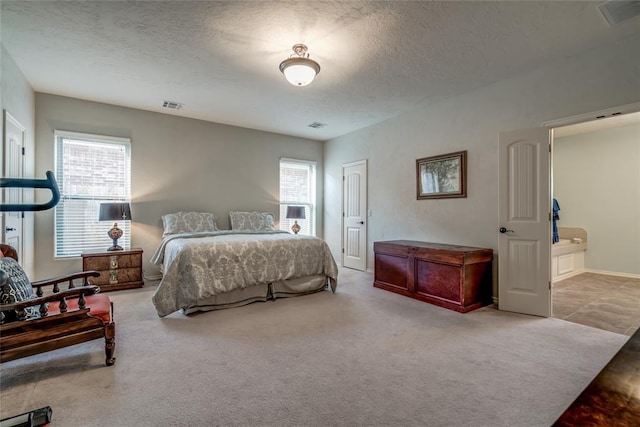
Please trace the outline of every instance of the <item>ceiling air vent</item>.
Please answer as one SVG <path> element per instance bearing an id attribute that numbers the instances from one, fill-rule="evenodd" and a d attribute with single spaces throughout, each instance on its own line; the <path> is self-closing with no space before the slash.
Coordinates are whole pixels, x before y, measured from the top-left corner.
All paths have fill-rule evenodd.
<path id="1" fill-rule="evenodd" d="M 181 110 L 184 106 L 185 104 L 177 102 L 171 101 L 163 101 L 163 107 L 177 110 Z"/>
<path id="2" fill-rule="evenodd" d="M 318 122 L 314 122 L 310 124 L 309 123 L 308 127 L 313 128 L 322 128 L 327 126 L 327 124 Z"/>
<path id="3" fill-rule="evenodd" d="M 640 1 L 634 0 L 613 0 L 597 5 L 600 11 L 610 25 L 617 24 L 621 22 L 640 15 Z"/>

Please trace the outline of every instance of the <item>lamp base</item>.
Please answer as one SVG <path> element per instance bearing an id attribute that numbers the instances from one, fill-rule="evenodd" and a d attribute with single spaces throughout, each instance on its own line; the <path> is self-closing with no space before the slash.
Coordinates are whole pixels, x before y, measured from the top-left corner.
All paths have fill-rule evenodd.
<path id="1" fill-rule="evenodd" d="M 294 234 L 298 234 L 299 230 L 300 232 L 301 227 L 298 225 L 297 220 L 296 220 L 291 228 L 294 233 Z"/>
<path id="2" fill-rule="evenodd" d="M 113 246 L 110 247 L 106 250 L 109 251 L 117 251 L 124 250 L 124 248 L 118 245 L 117 246 L 117 241 L 114 241 L 114 242 Z"/>
<path id="3" fill-rule="evenodd" d="M 113 244 L 109 249 L 108 247 L 107 251 L 114 251 L 125 250 L 120 246 L 119 246 L 117 241 L 123 235 L 123 231 L 117 226 L 117 223 L 114 223 L 112 228 L 107 232 L 107 235 L 113 240 Z"/>

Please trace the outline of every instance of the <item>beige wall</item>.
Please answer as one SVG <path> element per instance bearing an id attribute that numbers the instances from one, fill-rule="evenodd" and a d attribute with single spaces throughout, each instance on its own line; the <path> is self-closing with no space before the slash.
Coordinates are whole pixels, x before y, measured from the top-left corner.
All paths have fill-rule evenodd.
<path id="1" fill-rule="evenodd" d="M 431 104 L 382 123 L 327 142 L 322 143 L 183 118 L 44 94 L 36 95 L 37 175 L 53 169 L 53 130 L 59 129 L 132 138 L 134 215 L 133 244 L 145 249 L 145 268 L 149 276 L 157 273 L 147 262 L 160 239 L 160 215 L 177 210 L 209 210 L 219 215 L 221 228 L 228 226 L 227 211 L 235 209 L 277 210 L 277 161 L 282 156 L 318 161 L 318 177 L 322 180 L 324 163 L 324 223 L 318 224 L 318 234 L 326 239 L 339 262 L 341 249 L 341 164 L 363 159 L 369 159 L 369 207 L 373 215 L 369 217 L 368 268 L 373 268 L 373 241 L 404 238 L 487 247 L 498 250 L 498 134 L 502 131 L 538 126 L 547 121 L 640 101 L 640 58 L 632 54 L 640 39 L 632 37 L 584 54 L 566 58 L 554 64 L 454 98 Z M 415 158 L 468 149 L 468 195 L 467 199 L 415 200 Z M 51 212 L 36 217 L 38 276 L 79 269 L 80 260 L 53 261 L 53 218 Z M 317 194 L 323 194 L 320 182 Z"/>
<path id="2" fill-rule="evenodd" d="M 559 227 L 578 227 L 586 230 L 588 237 L 588 246 L 585 255 L 585 267 L 590 270 L 640 275 L 640 124 L 621 127 L 554 139 L 553 152 L 553 190 L 561 209 Z"/>
<path id="3" fill-rule="evenodd" d="M 322 237 L 323 151 L 321 142 L 185 118 L 46 94 L 36 93 L 36 166 L 38 174 L 43 175 L 46 170 L 54 170 L 54 129 L 131 138 L 132 158 L 132 247 L 142 247 L 146 277 L 159 275 L 157 268 L 148 262 L 161 240 L 162 229 L 161 216 L 166 213 L 191 210 L 213 212 L 218 216 L 218 228 L 229 229 L 228 214 L 229 210 L 254 210 L 272 212 L 278 216 L 279 208 L 279 158 L 286 157 L 317 161 L 318 181 L 317 192 L 319 196 L 317 234 Z M 38 262 L 36 273 L 39 278 L 81 269 L 81 259 L 53 260 L 54 249 L 53 210 L 36 216 L 36 258 Z M 105 235 L 105 249 L 110 244 L 109 238 Z"/>
<path id="4" fill-rule="evenodd" d="M 35 150 L 34 146 L 35 112 L 35 93 L 4 47 L 0 45 L 0 101 L 3 114 L 5 110 L 25 128 L 25 138 L 24 177 L 29 178 L 45 179 L 44 175 L 38 176 L 34 174 L 34 160 Z M 34 218 L 39 213 L 25 212 L 24 224 L 23 258 L 20 262 L 29 277 L 33 277 L 34 273 Z M 24 203 L 33 202 L 33 190 L 24 190 Z M 3 119 L 0 119 L 0 135 L 4 136 Z M 3 149 L 0 149 L 0 164 L 4 166 L 3 157 Z M 0 170 L 4 170 L 1 165 Z"/>
<path id="5" fill-rule="evenodd" d="M 341 166 L 346 163 L 368 158 L 368 206 L 372 214 L 368 222 L 368 269 L 373 269 L 373 241 L 407 239 L 493 248 L 498 249 L 499 202 L 498 136 L 501 131 L 538 127 L 548 121 L 640 101 L 640 57 L 636 54 L 640 38 L 633 37 L 578 56 L 564 58 L 553 64 L 454 98 L 426 105 L 414 111 L 325 143 L 325 237 L 338 261 L 341 247 Z M 415 160 L 419 158 L 452 152 L 468 149 L 468 197 L 455 199 L 416 200 Z"/>

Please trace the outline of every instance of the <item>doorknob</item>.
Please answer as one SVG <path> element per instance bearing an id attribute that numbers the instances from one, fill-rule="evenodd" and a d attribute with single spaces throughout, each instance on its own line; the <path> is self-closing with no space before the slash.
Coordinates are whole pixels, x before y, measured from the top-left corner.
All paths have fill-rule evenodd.
<path id="1" fill-rule="evenodd" d="M 360 222 L 357 223 L 363 225 L 364 225 L 364 221 L 360 221 Z"/>
<path id="2" fill-rule="evenodd" d="M 5 229 L 6 232 L 14 231 L 17 229 L 12 227 L 7 226 Z"/>
<path id="3" fill-rule="evenodd" d="M 504 227 L 500 227 L 499 230 L 499 232 L 504 234 L 505 233 L 509 233 L 509 232 L 513 233 L 515 231 L 511 230 L 510 230 Z"/>

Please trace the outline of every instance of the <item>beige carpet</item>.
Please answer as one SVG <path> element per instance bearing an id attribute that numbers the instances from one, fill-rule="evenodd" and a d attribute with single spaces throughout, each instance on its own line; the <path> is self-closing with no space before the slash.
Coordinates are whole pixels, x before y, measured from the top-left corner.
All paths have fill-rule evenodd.
<path id="1" fill-rule="evenodd" d="M 163 319 L 157 317 L 150 301 L 154 286 L 109 294 L 116 303 L 117 336 L 116 365 L 105 368 L 103 344 L 100 340 L 1 365 L 1 417 L 48 405 L 52 406 L 54 426 L 490 426 L 548 426 L 555 420 L 626 341 L 626 336 L 550 318 L 546 319 L 500 312 L 488 307 L 464 315 L 371 287 L 372 275 L 341 268 L 337 294 L 327 292 L 190 316 L 175 314 Z"/>

